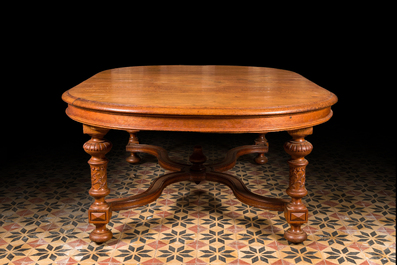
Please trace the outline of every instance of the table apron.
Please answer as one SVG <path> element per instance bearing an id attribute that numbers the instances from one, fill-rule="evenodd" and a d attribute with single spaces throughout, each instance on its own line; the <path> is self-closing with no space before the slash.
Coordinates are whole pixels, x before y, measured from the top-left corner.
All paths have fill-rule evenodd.
<path id="1" fill-rule="evenodd" d="M 327 121 L 331 118 L 333 113 L 330 107 L 306 112 L 277 115 L 225 116 L 198 116 L 154 115 L 127 114 L 94 110 L 77 107 L 69 104 L 66 113 L 70 118 L 81 123 L 94 126 L 122 130 L 134 129 L 139 130 L 172 131 L 203 132 L 234 133 L 253 133 L 292 130 L 309 127 L 323 123 Z"/>

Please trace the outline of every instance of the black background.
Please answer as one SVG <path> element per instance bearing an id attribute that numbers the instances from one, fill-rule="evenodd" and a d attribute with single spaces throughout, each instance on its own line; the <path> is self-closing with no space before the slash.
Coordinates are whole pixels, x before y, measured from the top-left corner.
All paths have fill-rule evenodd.
<path id="1" fill-rule="evenodd" d="M 10 60 L 4 72 L 4 82 L 2 104 L 2 162 L 4 166 L 23 162 L 39 153 L 51 156 L 67 151 L 83 152 L 82 145 L 89 138 L 82 133 L 82 126 L 65 115 L 66 104 L 61 99 L 62 93 L 99 72 L 111 68 L 144 65 L 238 65 L 272 67 L 294 71 L 334 93 L 338 96 L 339 102 L 332 107 L 334 114 L 330 121 L 314 128 L 314 135 L 323 141 L 339 141 L 343 139 L 349 143 L 342 152 L 364 146 L 368 152 L 381 150 L 394 155 L 395 145 L 394 129 L 395 123 L 395 89 L 386 80 L 389 66 L 384 48 L 381 44 L 385 41 L 380 33 L 363 25 L 358 28 L 352 25 L 324 26 L 314 24 L 308 27 L 287 23 L 275 32 L 270 32 L 268 24 L 251 29 L 228 24 L 216 27 L 183 27 L 183 22 L 174 27 L 164 26 L 160 23 L 155 26 L 136 26 L 120 32 L 109 26 L 99 23 L 79 28 L 67 24 L 53 28 L 50 22 L 25 28 L 23 35 L 9 45 L 5 52 Z"/>

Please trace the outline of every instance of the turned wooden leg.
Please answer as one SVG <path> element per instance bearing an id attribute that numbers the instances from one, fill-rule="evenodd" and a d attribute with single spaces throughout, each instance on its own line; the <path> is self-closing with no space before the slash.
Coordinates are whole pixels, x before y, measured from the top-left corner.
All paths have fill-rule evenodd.
<path id="1" fill-rule="evenodd" d="M 127 130 L 127 131 L 130 135 L 130 136 L 128 144 L 139 144 L 139 140 L 137 136 L 137 133 L 140 131 L 138 130 Z M 140 157 L 135 153 L 134 152 L 130 152 L 130 156 L 126 158 L 126 161 L 132 164 L 138 163 L 140 161 Z"/>
<path id="2" fill-rule="evenodd" d="M 90 135 L 91 139 L 84 144 L 83 147 L 86 152 L 91 155 L 91 159 L 88 161 L 91 171 L 91 188 L 88 193 L 95 199 L 94 203 L 91 205 L 88 212 L 89 222 L 95 225 L 96 227 L 90 234 L 90 239 L 95 242 L 100 243 L 104 242 L 112 238 L 112 232 L 105 225 L 109 223 L 112 213 L 109 205 L 106 203 L 105 198 L 109 193 L 110 191 L 107 186 L 107 167 L 108 161 L 105 157 L 105 154 L 109 152 L 112 147 L 112 143 L 102 137 L 110 130 L 107 129 L 83 125 L 83 129 L 84 133 Z"/>
<path id="3" fill-rule="evenodd" d="M 311 143 L 304 139 L 305 136 L 312 134 L 314 128 L 308 128 L 290 131 L 288 132 L 292 137 L 293 139 L 285 143 L 284 148 L 286 152 L 290 155 L 292 159 L 288 161 L 290 170 L 289 171 L 289 186 L 286 192 L 292 199 L 290 203 L 286 204 L 285 211 L 285 215 L 287 222 L 292 226 L 285 232 L 284 237 L 289 241 L 295 243 L 300 243 L 307 239 L 307 234 L 302 230 L 301 226 L 308 222 L 308 211 L 301 198 L 307 195 L 307 191 L 305 187 L 305 169 L 308 163 L 308 162 L 304 157 L 311 153 L 313 147 Z"/>
<path id="4" fill-rule="evenodd" d="M 265 137 L 266 133 L 260 133 L 258 138 L 255 140 L 255 144 L 258 145 L 269 146 L 267 139 Z M 268 162 L 268 158 L 265 155 L 265 153 L 261 153 L 255 158 L 255 162 L 260 165 L 262 165 Z"/>

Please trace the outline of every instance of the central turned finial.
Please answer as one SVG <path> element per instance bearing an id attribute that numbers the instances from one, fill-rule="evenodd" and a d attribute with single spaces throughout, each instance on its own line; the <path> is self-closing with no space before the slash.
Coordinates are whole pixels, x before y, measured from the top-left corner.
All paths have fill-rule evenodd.
<path id="1" fill-rule="evenodd" d="M 205 163 L 207 159 L 203 153 L 202 151 L 202 147 L 198 145 L 197 144 L 194 148 L 193 154 L 189 157 L 189 161 L 193 164 L 190 169 L 192 171 L 203 171 L 205 170 L 205 166 L 202 164 Z"/>

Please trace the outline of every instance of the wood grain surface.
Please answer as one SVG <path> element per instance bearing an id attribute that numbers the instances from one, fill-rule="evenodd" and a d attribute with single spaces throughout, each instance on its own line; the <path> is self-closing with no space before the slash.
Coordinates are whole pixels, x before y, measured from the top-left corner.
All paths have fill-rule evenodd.
<path id="1" fill-rule="evenodd" d="M 69 117 L 84 124 L 100 127 L 124 130 L 152 130 L 214 132 L 269 132 L 304 128 L 320 124 L 330 119 L 332 115 L 331 106 L 337 102 L 337 98 L 334 94 L 310 81 L 298 74 L 290 71 L 270 68 L 235 66 L 198 66 L 172 65 L 170 66 L 149 66 L 129 67 L 106 70 L 97 74 L 67 91 L 61 96 L 68 105 L 66 112 Z"/>
<path id="2" fill-rule="evenodd" d="M 97 74 L 66 92 L 63 97 L 66 102 L 75 106 L 101 110 L 131 113 L 190 115 L 248 115 L 294 113 L 328 107 L 335 103 L 337 99 L 335 95 L 298 74 L 290 71 L 271 68 L 235 66 L 197 66 L 171 65 L 169 66 L 151 66 L 129 67 L 106 70 Z"/>

